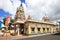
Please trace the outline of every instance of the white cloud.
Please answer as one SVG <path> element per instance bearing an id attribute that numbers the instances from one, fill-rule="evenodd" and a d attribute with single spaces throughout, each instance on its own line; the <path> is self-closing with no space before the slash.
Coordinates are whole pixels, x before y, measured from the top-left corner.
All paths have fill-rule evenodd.
<path id="1" fill-rule="evenodd" d="M 21 4 L 20 0 L 0 0 L 0 8 L 3 9 L 3 10 L 12 14 L 13 17 L 15 14 L 17 7 Z M 11 2 L 11 1 L 13 1 Z M 12 3 L 13 2 L 13 3 Z"/>
<path id="2" fill-rule="evenodd" d="M 26 2 L 28 6 L 26 8 L 26 4 L 23 3 L 24 9 L 26 15 L 30 15 L 35 18 L 40 19 L 41 19 L 43 15 L 45 15 L 46 12 L 48 16 L 55 20 L 60 19 L 59 16 L 60 18 L 60 10 L 59 12 L 60 8 L 60 3 L 59 5 L 60 1 L 60 0 L 26 0 Z M 15 15 L 16 9 L 20 4 L 21 3 L 20 0 L 5 0 L 0 0 L 0 8 L 1 8 L 10 13 L 14 15 L 13 16 Z M 14 2 L 12 3 L 11 1 L 12 1 Z M 57 16 L 57 17 L 56 18 L 56 16 Z"/>
<path id="3" fill-rule="evenodd" d="M 26 0 L 28 6 L 26 11 L 27 15 L 28 13 L 36 18 L 41 19 L 44 14 L 45 16 L 45 12 L 50 18 L 51 16 L 52 20 L 55 20 L 60 19 L 59 17 L 60 17 L 59 13 L 60 13 L 59 11 L 60 7 L 60 3 L 59 5 L 60 1 L 58 0 Z M 58 11 L 57 12 L 57 10 L 58 10 Z M 57 16 L 57 17 L 56 18 L 56 16 Z"/>

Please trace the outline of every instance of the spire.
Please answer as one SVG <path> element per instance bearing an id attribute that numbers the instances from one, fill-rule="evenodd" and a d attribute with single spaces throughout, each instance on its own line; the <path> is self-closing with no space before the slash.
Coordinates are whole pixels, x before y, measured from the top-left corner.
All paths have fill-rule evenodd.
<path id="1" fill-rule="evenodd" d="M 18 6 L 17 10 L 21 10 L 24 11 L 23 4 L 22 3 Z"/>
<path id="2" fill-rule="evenodd" d="M 49 18 L 46 13 L 45 14 L 42 18 L 43 21 L 49 21 Z"/>
<path id="3" fill-rule="evenodd" d="M 46 12 L 45 15 L 46 16 L 47 16 Z"/>
<path id="4" fill-rule="evenodd" d="M 29 20 L 32 19 L 30 15 L 29 14 L 27 19 Z"/>
<path id="5" fill-rule="evenodd" d="M 22 7 L 22 2 L 21 5 Z"/>
<path id="6" fill-rule="evenodd" d="M 15 17 L 16 21 L 17 19 L 21 20 L 25 20 L 24 8 L 23 7 L 22 2 L 19 7 L 17 9 Z"/>

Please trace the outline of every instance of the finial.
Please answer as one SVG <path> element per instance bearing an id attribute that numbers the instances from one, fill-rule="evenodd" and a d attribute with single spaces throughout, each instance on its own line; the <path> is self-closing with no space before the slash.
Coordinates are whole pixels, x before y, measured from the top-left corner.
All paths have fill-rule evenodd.
<path id="1" fill-rule="evenodd" d="M 22 2 L 21 5 L 22 7 Z"/>
<path id="2" fill-rule="evenodd" d="M 45 15 L 46 16 L 47 16 L 46 12 Z"/>

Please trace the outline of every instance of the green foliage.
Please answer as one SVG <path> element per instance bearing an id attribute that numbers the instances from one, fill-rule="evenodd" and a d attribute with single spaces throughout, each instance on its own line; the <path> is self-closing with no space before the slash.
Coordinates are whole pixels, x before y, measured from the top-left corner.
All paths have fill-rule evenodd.
<path id="1" fill-rule="evenodd" d="M 11 23 L 14 23 L 14 21 L 15 20 L 11 19 Z"/>
<path id="2" fill-rule="evenodd" d="M 10 26 L 13 22 L 14 24 L 14 19 L 10 18 Z M 6 18 L 3 19 L 3 24 L 5 25 Z"/>
<path id="3" fill-rule="evenodd" d="M 1 31 L 3 29 L 1 28 L 0 28 Z"/>
<path id="4" fill-rule="evenodd" d="M 5 25 L 6 18 L 3 19 L 3 24 Z"/>

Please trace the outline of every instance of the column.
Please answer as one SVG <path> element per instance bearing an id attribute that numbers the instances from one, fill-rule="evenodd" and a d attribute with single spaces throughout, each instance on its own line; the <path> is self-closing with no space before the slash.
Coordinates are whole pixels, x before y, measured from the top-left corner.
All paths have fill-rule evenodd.
<path id="1" fill-rule="evenodd" d="M 50 26 L 49 28 L 49 33 L 50 31 Z"/>
<path id="2" fill-rule="evenodd" d="M 25 26 L 24 29 L 23 28 L 24 31 L 24 35 L 26 31 L 25 30 Z"/>
<path id="3" fill-rule="evenodd" d="M 19 30 L 19 26 L 17 29 L 18 33 L 18 37 L 20 35 L 19 32 L 20 28 Z"/>
<path id="4" fill-rule="evenodd" d="M 37 35 L 37 27 L 35 27 L 35 32 Z"/>
<path id="5" fill-rule="evenodd" d="M 40 31 L 41 29 L 41 33 L 43 33 L 43 27 L 41 27 Z"/>
<path id="6" fill-rule="evenodd" d="M 45 32 L 47 32 L 47 28 L 45 28 Z"/>
<path id="7" fill-rule="evenodd" d="M 51 27 L 51 33 L 53 33 L 53 27 Z"/>
<path id="8" fill-rule="evenodd" d="M 28 33 L 26 34 L 31 34 L 31 29 L 29 25 L 28 27 Z"/>
<path id="9" fill-rule="evenodd" d="M 20 30 L 19 25 L 16 25 L 17 29 L 17 34 L 19 37 L 20 33 Z"/>

